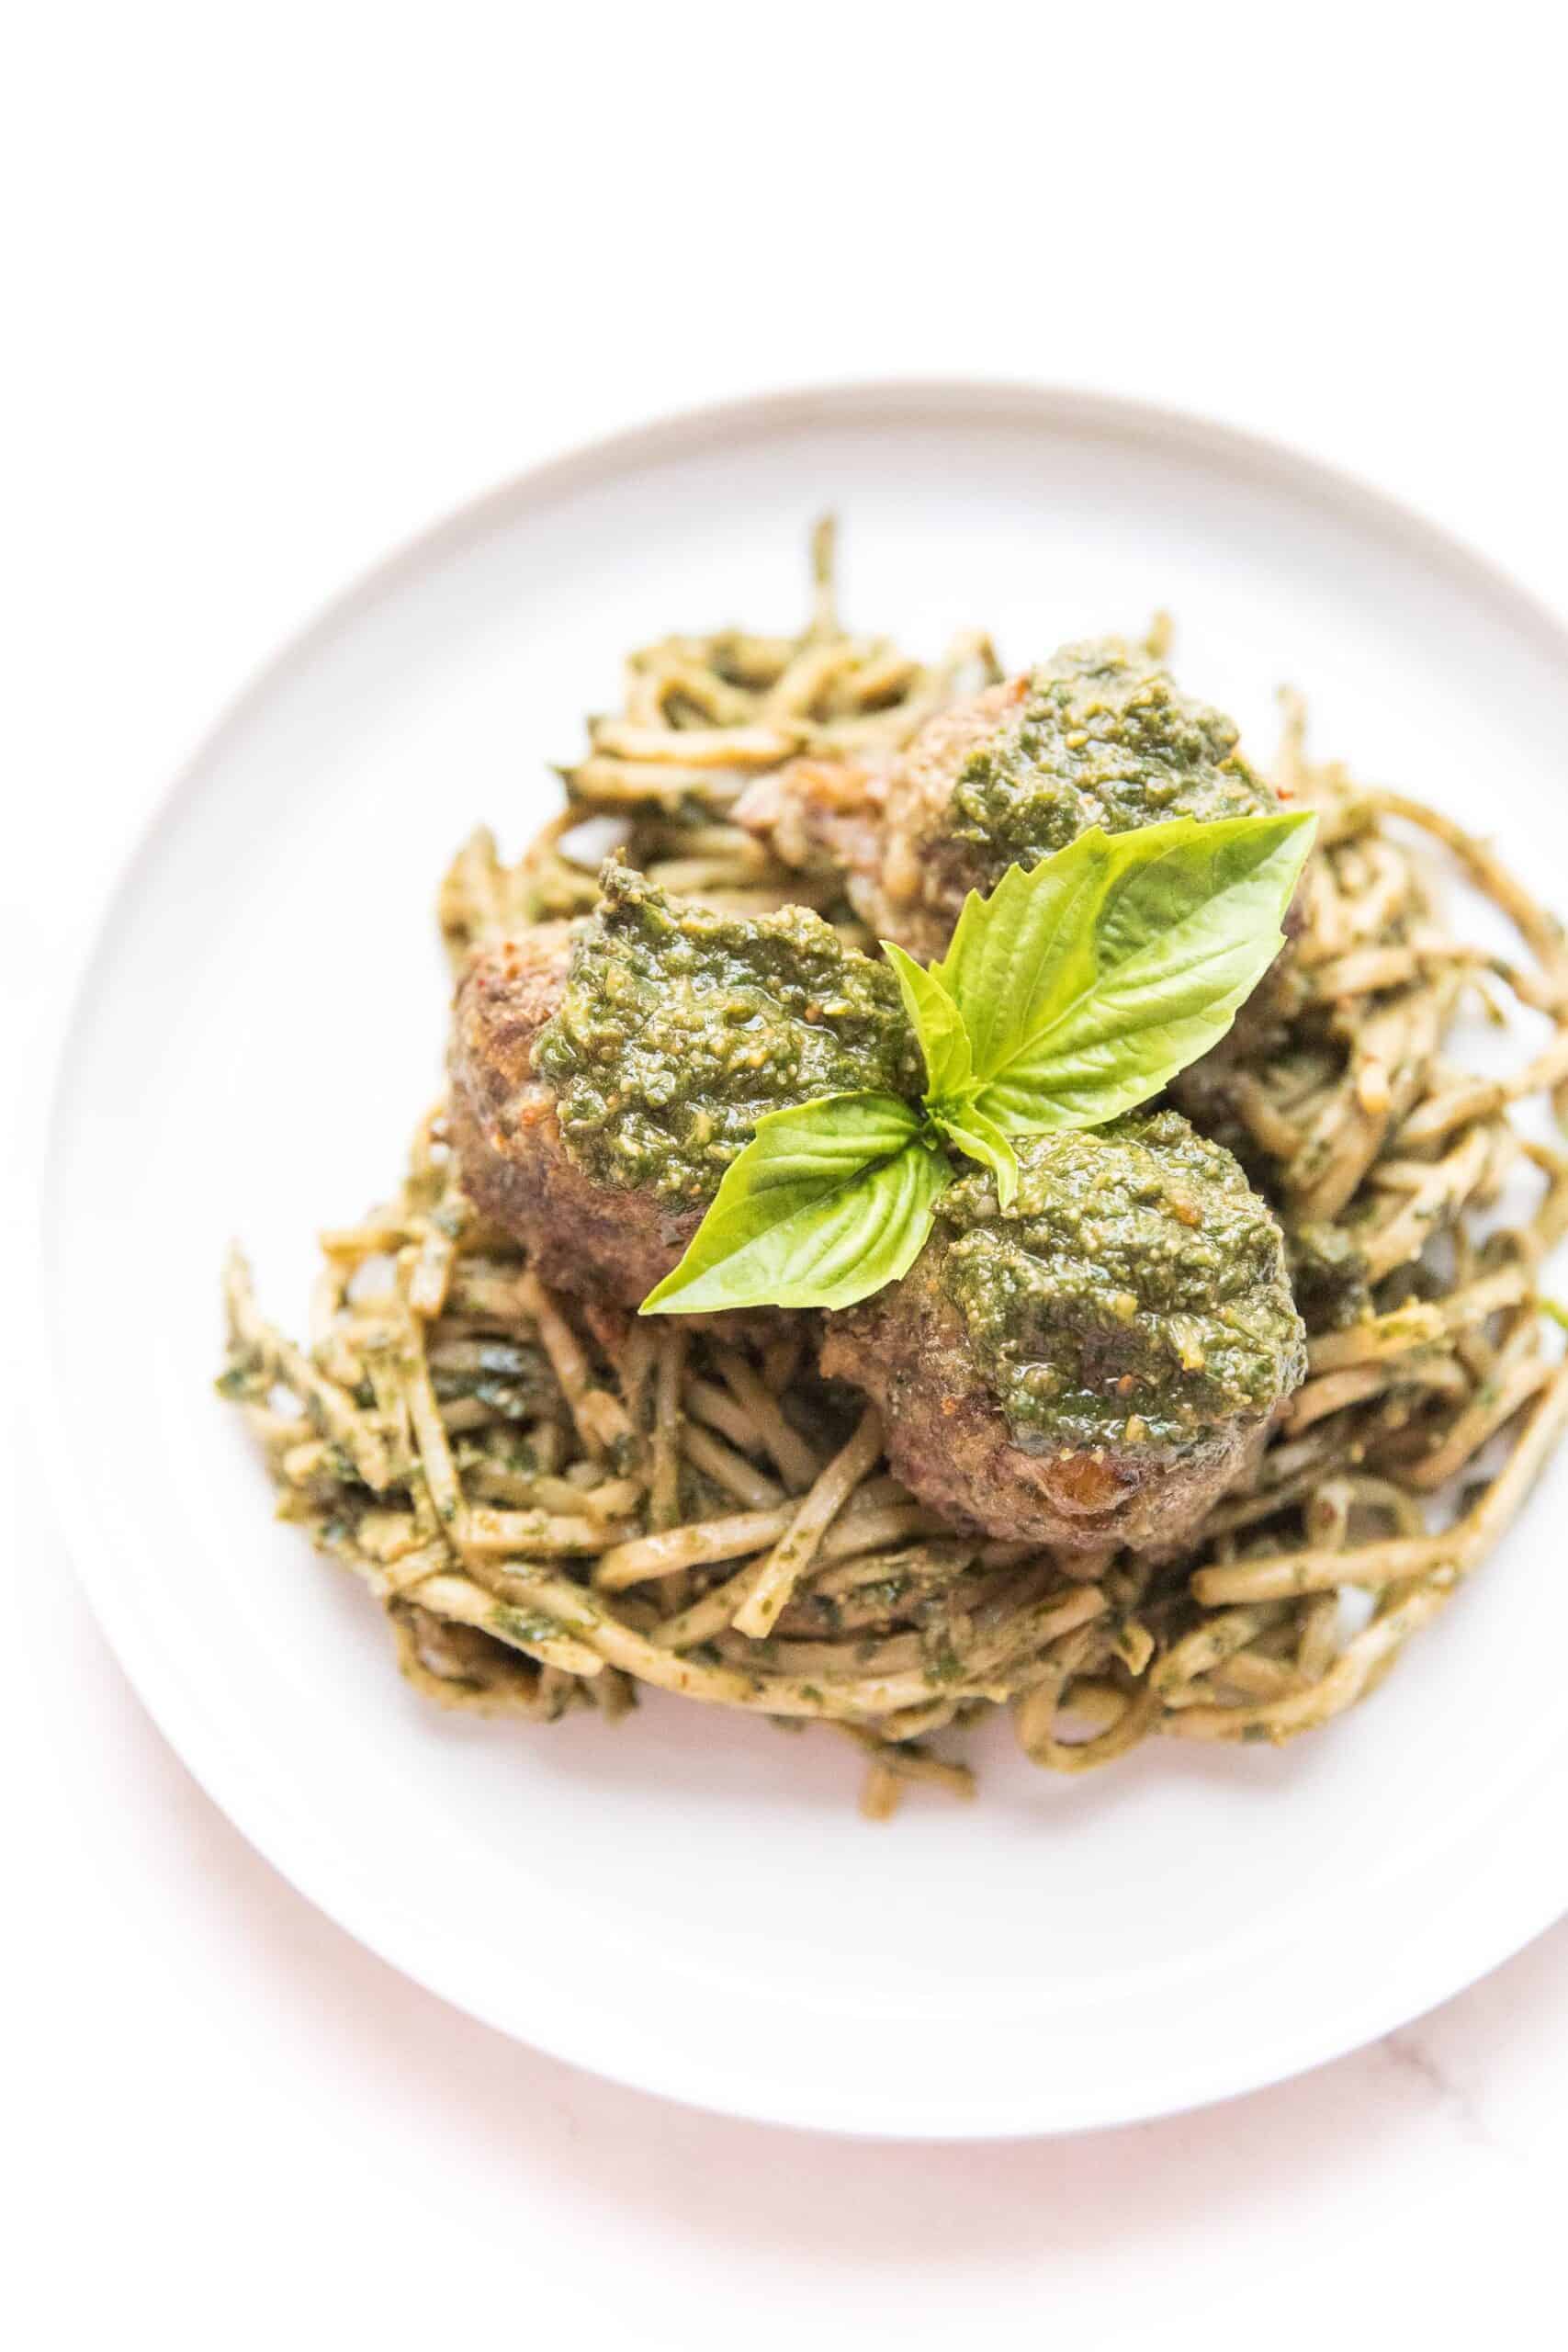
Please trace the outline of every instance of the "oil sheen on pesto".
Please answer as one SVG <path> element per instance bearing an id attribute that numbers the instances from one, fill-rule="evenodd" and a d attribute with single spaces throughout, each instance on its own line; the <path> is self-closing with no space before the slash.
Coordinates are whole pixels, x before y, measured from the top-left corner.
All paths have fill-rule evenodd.
<path id="1" fill-rule="evenodd" d="M 613 1189 L 649 1189 L 676 1209 L 705 1204 L 764 1114 L 828 1094 L 863 1090 L 918 1093 L 923 1067 L 890 969 L 845 946 L 829 924 L 802 907 L 744 919 L 669 899 L 639 874 L 618 864 L 604 869 L 600 907 L 578 939 L 561 1008 L 536 1042 L 534 1064 L 557 1091 L 559 1125 L 570 1157 L 597 1182 Z"/>
<path id="2" fill-rule="evenodd" d="M 983 851 L 991 880 L 1015 861 L 1030 867 L 1097 824 L 1112 834 L 1185 815 L 1200 820 L 1276 812 L 1274 795 L 1236 752 L 1237 729 L 1224 715 L 1182 696 L 1164 669 L 1117 639 L 1101 639 L 1064 649 L 1034 672 L 1019 709 L 967 758 L 953 789 L 953 808 L 956 833 Z"/>
<path id="3" fill-rule="evenodd" d="M 1195 1443 L 1237 1416 L 1262 1415 L 1301 1381 L 1304 1333 L 1291 1296 L 1280 1228 L 1228 1151 L 1199 1136 L 1177 1113 L 1134 1114 L 1096 1132 L 1059 1134 L 1019 1145 L 1020 1190 L 1014 1213 L 1002 1217 L 990 1177 L 965 1178 L 946 1194 L 938 1212 L 956 1235 L 943 1260 L 943 1285 L 964 1319 L 972 1351 L 1020 1445 L 1028 1450 Z"/>

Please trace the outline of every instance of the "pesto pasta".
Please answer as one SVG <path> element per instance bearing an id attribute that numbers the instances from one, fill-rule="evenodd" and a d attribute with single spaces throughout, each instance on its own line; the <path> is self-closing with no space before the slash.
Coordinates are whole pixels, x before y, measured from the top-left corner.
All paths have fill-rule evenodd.
<path id="1" fill-rule="evenodd" d="M 325 1234 L 307 1343 L 297 1346 L 262 1317 L 238 1253 L 227 1272 L 228 1360 L 219 1385 L 252 1424 L 286 1517 L 362 1579 L 387 1611 L 404 1673 L 443 1703 L 549 1722 L 581 1708 L 624 1715 L 643 1686 L 795 1724 L 822 1724 L 863 1751 L 865 1812 L 885 1817 L 911 1781 L 970 1793 L 963 1730 L 1002 1707 L 1032 1761 L 1068 1773 L 1107 1763 L 1147 1738 L 1280 1742 L 1326 1723 L 1368 1694 L 1497 1544 L 1568 1418 L 1568 1374 L 1540 1285 L 1542 1261 L 1568 1227 L 1568 1156 L 1553 1135 L 1568 1109 L 1568 954 L 1559 927 L 1487 847 L 1432 808 L 1306 758 L 1303 708 L 1291 700 L 1273 789 L 1319 820 L 1288 950 L 1224 1046 L 1177 1080 L 1172 1097 L 1200 1135 L 1233 1151 L 1283 1229 L 1295 1302 L 1306 1329 L 1306 1375 L 1195 1532 L 1172 1549 L 1062 1549 L 970 1530 L 924 1503 L 890 1468 L 882 1411 L 819 1370 L 808 1317 L 789 1313 L 651 1322 L 546 1283 L 525 1245 L 466 1196 L 443 1102 L 420 1120 L 405 1175 L 384 1207 Z M 791 762 L 821 763 L 829 808 L 836 764 L 892 757 L 937 713 L 1001 679 L 988 639 L 971 634 L 929 666 L 839 624 L 828 526 L 815 541 L 816 608 L 799 637 L 674 635 L 631 656 L 622 709 L 592 723 L 586 756 L 563 773 L 564 804 L 513 865 L 481 831 L 460 850 L 440 889 L 439 920 L 456 969 L 485 941 L 592 910 L 607 845 L 664 893 L 739 917 L 807 905 L 854 947 L 870 944 L 831 830 L 810 842 L 737 821 L 737 803 Z M 1461 1014 L 1508 997 L 1542 1038 L 1506 1077 L 1473 1075 L 1450 1059 Z M 1509 921 L 1517 956 L 1469 943 L 1449 925 L 1438 886 L 1445 863 Z"/>

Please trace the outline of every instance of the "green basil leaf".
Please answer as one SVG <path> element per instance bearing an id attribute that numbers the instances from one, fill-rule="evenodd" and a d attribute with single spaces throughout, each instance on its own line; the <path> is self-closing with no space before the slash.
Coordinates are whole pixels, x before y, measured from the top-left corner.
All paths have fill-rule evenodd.
<path id="1" fill-rule="evenodd" d="M 980 1111 L 1010 1135 L 1096 1125 L 1146 1100 L 1220 1038 L 1283 944 L 1280 925 L 1310 845 L 1315 818 L 1309 814 L 1203 821 L 1186 818 L 1111 837 L 1096 828 L 1029 873 L 1014 866 L 987 899 L 968 899 L 947 956 L 931 974 L 958 1005 L 971 1037 Z"/>
<path id="2" fill-rule="evenodd" d="M 1010 1211 L 1016 1199 L 1019 1173 L 1016 1157 L 1006 1135 L 975 1103 L 949 1114 L 940 1111 L 932 1113 L 932 1122 L 956 1149 L 988 1168 L 996 1179 L 999 1204 L 1004 1214 Z"/>
<path id="3" fill-rule="evenodd" d="M 964 1020 L 952 998 L 929 971 L 920 967 L 897 944 L 884 940 L 881 944 L 897 979 L 907 1013 L 920 1045 L 927 1070 L 927 1102 L 931 1105 L 962 1102 L 974 1091 L 974 1072 L 970 1040 Z"/>
<path id="4" fill-rule="evenodd" d="M 681 1262 L 644 1300 L 640 1313 L 705 1313 L 760 1306 L 841 1307 L 852 1305 L 908 1272 L 930 1233 L 936 1201 L 951 1178 L 944 1156 L 920 1138 L 921 1120 L 911 1107 L 889 1094 L 859 1093 L 823 1098 L 762 1116 L 750 1143 L 731 1165 Z"/>
<path id="5" fill-rule="evenodd" d="M 970 1042 L 976 1078 L 984 1083 L 997 1074 L 1021 1036 L 1027 1035 L 1052 994 L 1091 969 L 1089 945 L 1094 914 L 1101 899 L 1117 842 L 1140 838 L 1132 833 L 1110 839 L 1097 827 L 1029 871 L 1014 864 L 987 898 L 973 890 L 967 895 L 946 955 L 931 966 L 928 977 L 959 1007 Z"/>

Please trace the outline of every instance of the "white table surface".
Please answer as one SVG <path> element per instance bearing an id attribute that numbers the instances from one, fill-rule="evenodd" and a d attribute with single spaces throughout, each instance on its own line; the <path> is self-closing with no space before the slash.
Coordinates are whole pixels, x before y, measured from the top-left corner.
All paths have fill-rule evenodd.
<path id="1" fill-rule="evenodd" d="M 1082 11 L 911 10 L 578 7 L 568 25 L 516 6 L 176 6 L 40 10 L 6 81 L 6 211 L 19 254 L 6 466 L 13 558 L 0 965 L 6 1062 L 0 1206 L 13 1266 L 31 1260 L 28 1172 L 61 988 L 126 843 L 178 761 L 260 659 L 348 576 L 454 502 L 562 445 L 658 410 L 777 382 L 915 371 L 1042 377 L 1165 399 L 1277 433 L 1411 497 L 1567 607 L 1558 93 L 1537 7 L 1495 6 L 1481 19 L 1397 6 Z M 1483 2322 L 1542 2344 L 1557 2323 L 1523 2317 L 1554 2282 L 1568 2133 L 1568 1927 L 1416 2026 L 1303 2080 L 1190 2118 L 1055 2143 L 941 2149 L 833 2142 L 704 2118 L 603 2084 L 509 2044 L 400 1980 L 314 1912 L 244 1847 L 162 1743 L 95 1632 L 31 1470 L 25 1350 L 0 1350 L 15 1464 L 5 1745 L 10 1926 L 0 1941 L 12 2185 L 6 2305 L 30 2346 L 151 2323 L 166 2346 L 277 2338 L 427 2343 L 440 2325 L 667 2346 L 978 2342 L 1010 2321 L 1095 2345 L 1361 2342 L 1395 2320 L 1439 2343 Z"/>

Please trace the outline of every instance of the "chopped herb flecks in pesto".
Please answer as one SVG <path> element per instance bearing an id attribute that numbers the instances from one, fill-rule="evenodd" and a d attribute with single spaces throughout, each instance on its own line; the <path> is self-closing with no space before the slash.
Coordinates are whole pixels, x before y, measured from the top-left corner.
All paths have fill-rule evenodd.
<path id="1" fill-rule="evenodd" d="M 1292 1301 L 1280 1228 L 1228 1151 L 1199 1136 L 1177 1113 L 1131 1114 L 1097 1132 L 1069 1132 L 1018 1143 L 1019 1194 L 1013 1213 L 1001 1216 L 991 1177 L 974 1175 L 952 1187 L 937 1215 L 958 1234 L 943 1257 L 942 1283 L 964 1320 L 974 1355 L 1021 1446 L 1032 1451 L 1112 1444 L 1118 1448 L 1194 1443 L 1236 1416 L 1263 1415 L 1297 1385 L 1304 1371 L 1303 1329 Z"/>
<path id="2" fill-rule="evenodd" d="M 535 1046 L 535 1066 L 556 1090 L 559 1125 L 570 1156 L 596 1182 L 615 1189 L 647 1188 L 675 1208 L 708 1202 L 764 1114 L 825 1095 L 860 1090 L 918 1094 L 923 1067 L 890 968 L 844 945 L 829 924 L 803 907 L 748 919 L 670 899 L 633 869 L 615 864 L 604 871 L 601 905 L 578 939 L 563 1002 Z"/>
<path id="3" fill-rule="evenodd" d="M 1014 862 L 1032 866 L 1097 824 L 1112 834 L 1185 815 L 1200 820 L 1273 813 L 1278 806 L 1272 792 L 1236 752 L 1237 729 L 1227 717 L 1181 695 L 1164 669 L 1117 639 L 1101 639 L 1064 649 L 1034 672 L 1021 703 L 996 731 L 970 753 L 954 786 L 952 803 L 954 832 L 984 854 L 983 888 Z"/>
<path id="4" fill-rule="evenodd" d="M 1372 1312 L 1371 1288 L 1366 1259 L 1351 1227 L 1323 1222 L 1294 1222 L 1286 1216 L 1287 1253 L 1293 1292 L 1306 1322 L 1313 1332 L 1344 1329 Z"/>

